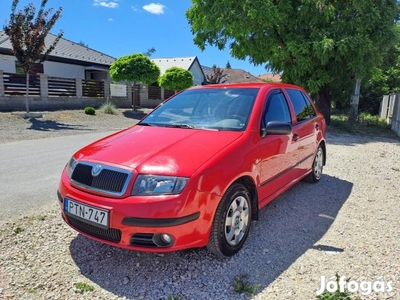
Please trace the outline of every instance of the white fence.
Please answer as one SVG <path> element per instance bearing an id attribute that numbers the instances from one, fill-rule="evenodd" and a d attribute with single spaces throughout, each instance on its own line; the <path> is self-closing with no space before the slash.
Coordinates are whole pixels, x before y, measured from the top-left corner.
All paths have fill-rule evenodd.
<path id="1" fill-rule="evenodd" d="M 387 122 L 391 127 L 391 128 L 400 138 L 400 93 L 395 94 L 387 95 L 384 96 L 380 106 L 380 117 L 387 120 Z"/>

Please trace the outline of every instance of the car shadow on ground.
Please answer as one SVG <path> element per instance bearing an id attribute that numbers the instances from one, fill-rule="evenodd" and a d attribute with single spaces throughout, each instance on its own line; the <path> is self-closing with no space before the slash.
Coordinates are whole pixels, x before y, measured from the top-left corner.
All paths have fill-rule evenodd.
<path id="1" fill-rule="evenodd" d="M 86 127 L 82 125 L 74 125 L 62 123 L 56 121 L 48 120 L 39 120 L 35 118 L 29 118 L 29 122 L 31 123 L 30 127 L 26 129 L 41 131 L 48 131 L 69 130 L 91 130 Z"/>
<path id="2" fill-rule="evenodd" d="M 151 111 L 153 110 L 149 109 L 145 109 L 139 108 L 141 109 L 135 109 L 137 110 L 131 109 L 133 110 L 127 110 L 123 112 L 123 115 L 127 118 L 134 119 L 139 121 L 140 120 L 144 117 Z"/>
<path id="3" fill-rule="evenodd" d="M 264 290 L 308 250 L 319 251 L 342 252 L 346 250 L 337 245 L 332 244 L 326 245 L 318 242 L 329 229 L 341 208 L 350 195 L 353 183 L 325 174 L 320 182 L 315 185 L 301 182 L 279 197 L 260 212 L 260 219 L 252 223 L 250 234 L 242 250 L 233 257 L 222 260 L 216 258 L 203 249 L 196 249 L 161 255 L 125 250 L 101 244 L 79 235 L 70 243 L 70 253 L 82 274 L 106 290 L 116 295 L 130 299 L 164 299 L 171 295 L 178 295 L 186 299 L 192 299 L 195 294 L 197 299 L 206 299 L 212 295 L 214 299 L 233 299 L 239 296 L 233 292 L 233 281 L 237 276 L 247 275 L 249 282 L 261 284 L 256 293 Z"/>

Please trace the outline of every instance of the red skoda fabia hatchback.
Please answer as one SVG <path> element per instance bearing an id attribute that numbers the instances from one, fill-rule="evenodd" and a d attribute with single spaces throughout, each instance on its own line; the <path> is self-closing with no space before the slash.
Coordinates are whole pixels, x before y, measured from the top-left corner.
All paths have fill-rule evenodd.
<path id="1" fill-rule="evenodd" d="M 73 155 L 63 171 L 58 193 L 62 216 L 68 225 L 88 237 L 107 244 L 138 251 L 165 252 L 205 246 L 213 253 L 221 257 L 233 255 L 241 249 L 249 233 L 251 221 L 257 219 L 259 210 L 290 187 L 302 179 L 312 182 L 319 182 L 326 159 L 325 121 L 303 89 L 294 85 L 257 83 L 201 86 L 192 88 L 177 94 L 159 106 L 134 126 L 102 139 L 83 148 Z"/>

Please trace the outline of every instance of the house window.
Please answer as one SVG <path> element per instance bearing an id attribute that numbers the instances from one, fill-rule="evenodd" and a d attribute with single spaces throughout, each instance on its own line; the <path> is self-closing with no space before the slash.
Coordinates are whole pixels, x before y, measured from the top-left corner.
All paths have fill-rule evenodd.
<path id="1" fill-rule="evenodd" d="M 31 71 L 30 74 L 33 74 L 44 73 L 44 71 L 43 64 L 39 63 L 35 63 L 33 66 Z M 18 74 L 25 74 L 25 73 L 21 65 L 18 61 L 15 62 L 16 72 Z"/>

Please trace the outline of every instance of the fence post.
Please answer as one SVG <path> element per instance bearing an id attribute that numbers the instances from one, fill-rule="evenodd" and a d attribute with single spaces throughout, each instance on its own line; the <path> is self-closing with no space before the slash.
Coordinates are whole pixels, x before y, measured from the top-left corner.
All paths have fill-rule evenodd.
<path id="1" fill-rule="evenodd" d="M 47 74 L 40 73 L 39 75 L 40 81 L 40 95 L 42 100 L 46 100 L 48 97 L 48 78 Z"/>
<path id="2" fill-rule="evenodd" d="M 380 106 L 379 114 L 380 118 L 385 119 L 388 123 L 387 113 L 388 109 L 388 105 L 389 95 L 384 95 L 382 100 Z"/>
<path id="3" fill-rule="evenodd" d="M 160 96 L 161 100 L 165 100 L 165 95 L 164 97 L 165 93 L 164 95 L 164 89 L 162 86 L 161 91 L 161 92 Z"/>
<path id="4" fill-rule="evenodd" d="M 83 89 L 82 83 L 82 79 L 80 78 L 75 78 L 76 97 L 79 98 L 79 99 L 83 97 L 83 92 L 82 87 Z"/>
<path id="5" fill-rule="evenodd" d="M 3 70 L 0 70 L 0 97 L 3 97 L 5 94 L 4 79 L 3 74 Z"/>
<path id="6" fill-rule="evenodd" d="M 388 115 L 387 115 L 390 119 L 392 118 L 393 110 L 394 105 L 396 100 L 396 94 L 392 94 L 389 96 L 388 111 Z"/>
<path id="7" fill-rule="evenodd" d="M 110 85 L 110 81 L 106 80 L 101 80 L 103 81 L 104 91 L 104 98 L 107 100 L 109 100 L 111 97 Z"/>
<path id="8" fill-rule="evenodd" d="M 139 95 L 141 102 L 142 100 L 144 101 L 148 101 L 149 97 L 149 85 L 145 84 L 141 84 L 139 90 Z"/>
<path id="9" fill-rule="evenodd" d="M 127 95 L 128 103 L 130 102 L 131 104 L 132 109 L 134 105 L 132 98 L 133 100 L 132 89 L 132 85 L 131 83 L 127 83 L 126 85 L 127 91 Z"/>
<path id="10" fill-rule="evenodd" d="M 391 128 L 399 137 L 400 135 L 400 94 L 395 94 L 395 97 L 393 98 L 393 102 L 391 106 L 392 107 L 391 124 Z"/>

